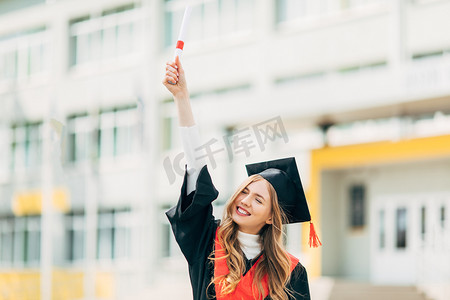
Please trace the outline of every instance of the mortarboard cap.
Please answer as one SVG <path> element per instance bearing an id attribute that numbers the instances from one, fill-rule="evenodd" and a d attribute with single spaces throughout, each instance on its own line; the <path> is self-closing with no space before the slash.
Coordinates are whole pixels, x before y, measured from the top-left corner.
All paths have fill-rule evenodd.
<path id="1" fill-rule="evenodd" d="M 305 194 L 302 185 L 294 156 L 289 158 L 286 158 L 250 164 L 246 165 L 248 176 L 259 174 L 271 184 L 275 189 L 280 206 L 287 218 L 287 223 L 294 223 L 312 221 L 306 200 Z M 311 222 L 310 227 L 310 246 L 312 242 L 314 246 L 319 245 L 320 243 Z"/>
<path id="2" fill-rule="evenodd" d="M 288 219 L 288 223 L 293 223 L 310 221 L 311 219 L 304 192 L 301 182 L 295 159 L 296 158 L 292 157 L 288 158 L 262 162 L 246 165 L 247 172 L 249 176 L 256 174 L 260 175 L 272 184 L 277 194 L 278 200 L 280 205 Z"/>

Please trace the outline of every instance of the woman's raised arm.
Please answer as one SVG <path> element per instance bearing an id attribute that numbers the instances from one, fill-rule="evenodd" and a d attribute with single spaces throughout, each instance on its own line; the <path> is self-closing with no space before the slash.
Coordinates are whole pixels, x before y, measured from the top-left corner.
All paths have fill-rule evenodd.
<path id="1" fill-rule="evenodd" d="M 195 123 L 190 103 L 189 95 L 186 83 L 185 73 L 177 56 L 175 62 L 168 62 L 166 66 L 166 73 L 163 80 L 163 84 L 172 93 L 177 109 L 179 120 L 181 139 L 187 164 L 187 171 L 185 175 L 181 192 L 177 205 L 168 210 L 166 214 L 170 222 L 177 242 L 190 265 L 194 265 L 198 266 L 200 258 L 203 269 L 203 262 L 210 252 L 210 242 L 211 238 L 215 232 L 214 219 L 212 212 L 212 202 L 217 198 L 218 193 L 213 184 L 207 169 L 203 160 L 198 159 L 195 154 L 196 149 L 200 147 L 201 143 L 199 131 Z"/>
<path id="2" fill-rule="evenodd" d="M 187 193 L 189 194 L 194 191 L 199 172 L 206 163 L 204 159 L 199 159 L 195 157 L 195 149 L 201 145 L 199 132 L 195 122 L 190 102 L 189 93 L 187 88 L 185 72 L 177 55 L 174 62 L 166 62 L 166 72 L 163 81 L 163 85 L 172 93 L 176 107 L 179 121 L 181 138 L 187 164 L 187 172 L 189 176 L 187 178 Z"/>

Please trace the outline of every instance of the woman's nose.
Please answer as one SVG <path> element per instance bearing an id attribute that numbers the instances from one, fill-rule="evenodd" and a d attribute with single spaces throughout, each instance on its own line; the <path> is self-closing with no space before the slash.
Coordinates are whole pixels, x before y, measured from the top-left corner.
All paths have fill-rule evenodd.
<path id="1" fill-rule="evenodd" d="M 241 202 L 241 203 L 247 205 L 245 206 L 249 206 L 251 202 L 250 197 L 248 194 L 247 196 L 242 199 Z"/>

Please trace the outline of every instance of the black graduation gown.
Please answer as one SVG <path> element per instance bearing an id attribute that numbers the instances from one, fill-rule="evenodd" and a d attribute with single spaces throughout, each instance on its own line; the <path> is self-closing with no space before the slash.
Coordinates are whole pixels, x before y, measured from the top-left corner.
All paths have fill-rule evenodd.
<path id="1" fill-rule="evenodd" d="M 218 193 L 213 184 L 206 165 L 200 171 L 196 184 L 196 190 L 186 196 L 187 177 L 187 173 L 185 173 L 180 197 L 177 205 L 168 210 L 166 214 L 171 224 L 175 238 L 180 247 L 183 254 L 188 262 L 190 279 L 193 291 L 193 300 L 199 300 L 217 299 L 215 297 L 214 283 L 210 285 L 214 272 L 214 264 L 208 258 L 214 247 L 215 235 L 219 220 L 215 220 L 212 211 L 212 202 L 218 197 Z M 289 300 L 306 300 L 310 299 L 307 274 L 305 269 L 299 262 L 292 272 L 288 288 L 295 293 L 295 297 L 290 297 Z M 250 260 L 246 260 L 247 270 L 256 262 L 257 258 Z M 267 296 L 265 300 L 271 300 Z"/>

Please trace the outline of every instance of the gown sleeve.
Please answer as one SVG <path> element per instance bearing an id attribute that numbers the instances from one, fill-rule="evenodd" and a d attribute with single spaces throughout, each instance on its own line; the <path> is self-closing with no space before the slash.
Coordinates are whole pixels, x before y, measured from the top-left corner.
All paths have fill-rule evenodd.
<path id="1" fill-rule="evenodd" d="M 198 127 L 197 125 L 192 125 L 194 126 L 186 127 L 180 126 L 179 129 L 187 166 L 187 194 L 189 195 L 195 188 L 196 182 L 200 171 L 205 164 L 206 166 L 206 160 L 203 158 L 199 158 L 195 156 L 195 152 L 197 148 L 201 145 L 201 140 Z"/>
<path id="2" fill-rule="evenodd" d="M 299 262 L 292 272 L 290 281 L 287 286 L 293 295 L 289 296 L 289 300 L 310 300 L 310 294 L 308 281 L 306 269 Z"/>
<path id="3" fill-rule="evenodd" d="M 187 185 L 187 170 L 185 173 L 180 196 L 177 205 L 168 210 L 166 214 L 172 227 L 175 238 L 183 254 L 190 265 L 195 264 L 198 259 L 204 259 L 204 248 L 209 244 L 211 237 L 211 231 L 215 224 L 214 217 L 212 213 L 212 202 L 218 197 L 218 193 L 213 184 L 206 165 L 200 170 L 196 183 L 195 190 L 188 195 L 186 191 Z"/>

